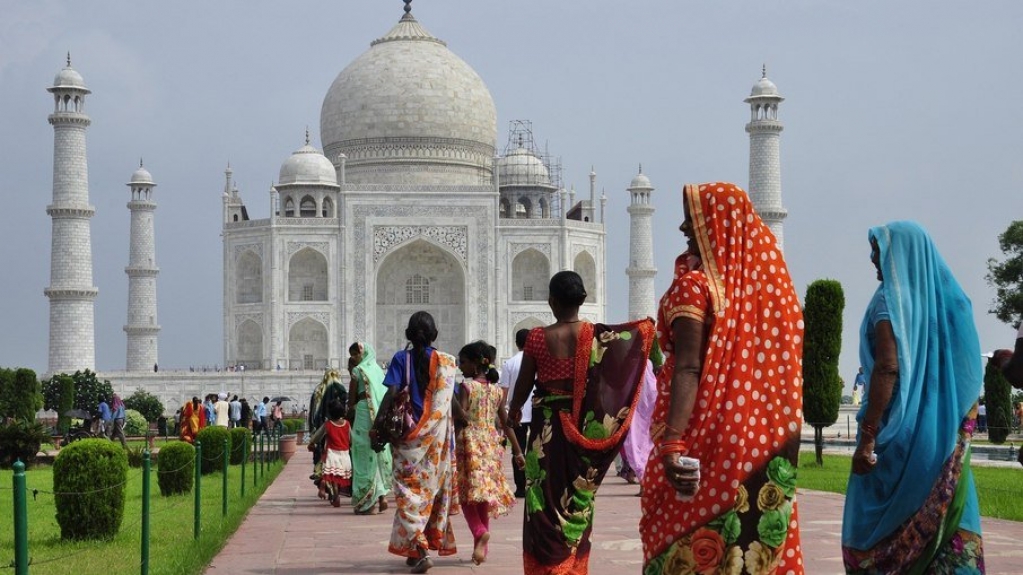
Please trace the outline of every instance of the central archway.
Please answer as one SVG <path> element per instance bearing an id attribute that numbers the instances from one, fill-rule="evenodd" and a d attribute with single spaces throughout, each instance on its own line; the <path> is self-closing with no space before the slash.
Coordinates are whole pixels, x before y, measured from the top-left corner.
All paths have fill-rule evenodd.
<path id="1" fill-rule="evenodd" d="M 376 277 L 376 296 L 375 325 L 369 327 L 380 358 L 387 358 L 395 351 L 403 348 L 407 341 L 404 334 L 409 316 L 420 309 L 429 312 L 435 319 L 439 333 L 436 348 L 454 355 L 465 343 L 466 306 L 465 289 L 465 273 L 459 261 L 447 251 L 427 241 L 416 240 L 389 253 L 379 266 Z"/>

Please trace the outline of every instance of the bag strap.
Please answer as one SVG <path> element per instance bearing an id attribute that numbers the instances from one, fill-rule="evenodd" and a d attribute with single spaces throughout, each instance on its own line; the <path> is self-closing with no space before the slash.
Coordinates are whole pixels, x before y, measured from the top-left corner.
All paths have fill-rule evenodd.
<path id="1" fill-rule="evenodd" d="M 410 377 L 411 351 L 406 350 L 405 375 L 404 389 L 409 390 L 410 384 Z"/>

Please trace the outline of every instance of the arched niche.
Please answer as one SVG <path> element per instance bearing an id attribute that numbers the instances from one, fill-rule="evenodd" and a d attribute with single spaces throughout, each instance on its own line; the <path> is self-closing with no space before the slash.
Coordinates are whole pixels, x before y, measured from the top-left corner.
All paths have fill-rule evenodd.
<path id="1" fill-rule="evenodd" d="M 382 358 L 404 347 L 406 343 L 404 332 L 410 316 L 417 311 L 427 311 L 434 317 L 439 333 L 435 347 L 449 353 L 455 353 L 465 344 L 466 304 L 466 279 L 464 270 L 458 259 L 445 249 L 419 238 L 390 252 L 381 262 L 376 273 L 376 300 L 373 342 Z"/>
<path id="2" fill-rule="evenodd" d="M 250 250 L 246 250 L 239 256 L 236 266 L 235 284 L 236 288 L 236 304 L 261 303 L 263 298 L 263 288 L 262 261 L 259 255 Z"/>
<path id="3" fill-rule="evenodd" d="M 326 327 L 318 321 L 307 317 L 295 323 L 289 331 L 288 351 L 289 359 L 289 366 L 293 369 L 324 369 L 328 366 L 329 354 L 329 341 Z"/>
<path id="4" fill-rule="evenodd" d="M 546 301 L 548 297 L 548 286 L 551 275 L 549 261 L 546 256 L 537 250 L 531 248 L 523 251 L 514 258 L 512 266 L 511 299 L 515 301 Z"/>
<path id="5" fill-rule="evenodd" d="M 247 320 L 238 325 L 236 336 L 236 343 L 237 355 L 236 364 L 243 365 L 248 369 L 259 369 L 263 367 L 262 361 L 263 355 L 263 336 L 262 329 L 255 321 Z"/>
<path id="6" fill-rule="evenodd" d="M 307 247 L 299 250 L 290 258 L 288 270 L 288 301 L 296 302 L 303 301 L 327 301 L 328 291 L 328 266 L 326 257 L 319 251 Z"/>
<path id="7" fill-rule="evenodd" d="M 591 255 L 587 252 L 583 251 L 576 256 L 573 267 L 574 271 L 579 274 L 582 279 L 588 295 L 585 303 L 595 303 L 600 301 L 599 290 L 600 286 L 597 280 L 597 273 L 595 261 Z"/>

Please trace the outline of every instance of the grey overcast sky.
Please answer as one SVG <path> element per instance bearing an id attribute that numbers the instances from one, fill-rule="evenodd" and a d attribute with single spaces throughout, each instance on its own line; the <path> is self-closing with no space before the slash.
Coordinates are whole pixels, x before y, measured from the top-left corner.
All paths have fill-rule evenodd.
<path id="1" fill-rule="evenodd" d="M 628 196 L 625 190 L 640 163 L 654 185 L 657 292 L 669 284 L 673 259 L 682 248 L 680 189 L 685 182 L 732 181 L 745 187 L 748 179 L 747 95 L 764 65 L 786 100 L 780 108 L 783 200 L 790 214 L 785 225 L 786 255 L 799 292 L 817 278 L 835 278 L 845 286 L 846 308 L 841 373 L 850 385 L 858 363 L 858 329 L 866 303 L 876 287 L 866 236 L 867 228 L 894 219 L 914 218 L 928 228 L 974 304 L 983 349 L 1013 346 L 1014 331 L 987 313 L 994 294 L 984 279 L 988 257 L 1000 257 L 996 237 L 1014 219 L 1023 219 L 1023 33 L 1023 2 L 765 0 L 754 2 L 416 0 L 412 14 L 474 68 L 490 88 L 499 113 L 499 150 L 504 148 L 509 120 L 530 119 L 537 139 L 563 160 L 565 181 L 585 195 L 591 164 L 608 196 L 609 321 L 627 314 Z M 142 155 L 158 186 L 155 191 L 161 367 L 223 363 L 221 209 L 224 167 L 230 162 L 252 218 L 268 216 L 268 188 L 286 157 L 303 144 L 307 125 L 317 148 L 320 104 L 335 76 L 400 18 L 400 0 L 156 2 L 0 1 L 0 22 L 0 146 L 3 180 L 0 232 L 0 364 L 45 371 L 47 360 L 50 221 L 44 210 L 51 199 L 53 133 L 47 121 L 53 102 L 45 90 L 63 65 L 66 51 L 90 88 L 88 146 L 94 270 L 97 368 L 105 371 L 124 367 L 128 245 L 128 180 Z"/>

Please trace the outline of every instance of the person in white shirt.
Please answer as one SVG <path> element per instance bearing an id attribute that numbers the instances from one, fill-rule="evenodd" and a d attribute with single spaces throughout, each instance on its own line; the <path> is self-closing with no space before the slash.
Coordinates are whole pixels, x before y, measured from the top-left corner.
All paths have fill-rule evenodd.
<path id="1" fill-rule="evenodd" d="M 520 369 L 524 348 L 529 331 L 528 329 L 519 329 L 515 335 L 515 339 L 518 352 L 503 363 L 500 376 L 500 384 L 506 391 L 506 405 L 514 394 L 514 388 Z M 516 438 L 524 453 L 528 451 L 530 447 L 527 441 L 527 434 L 530 426 L 532 409 L 532 391 L 522 408 L 522 416 L 519 424 L 514 427 Z M 526 483 L 525 472 L 516 466 L 512 466 L 515 486 L 515 497 L 520 498 L 525 497 Z"/>
<path id="2" fill-rule="evenodd" d="M 214 425 L 224 427 L 229 427 L 229 412 L 230 408 L 226 392 L 220 392 L 217 397 L 217 401 L 214 405 L 215 420 Z"/>

